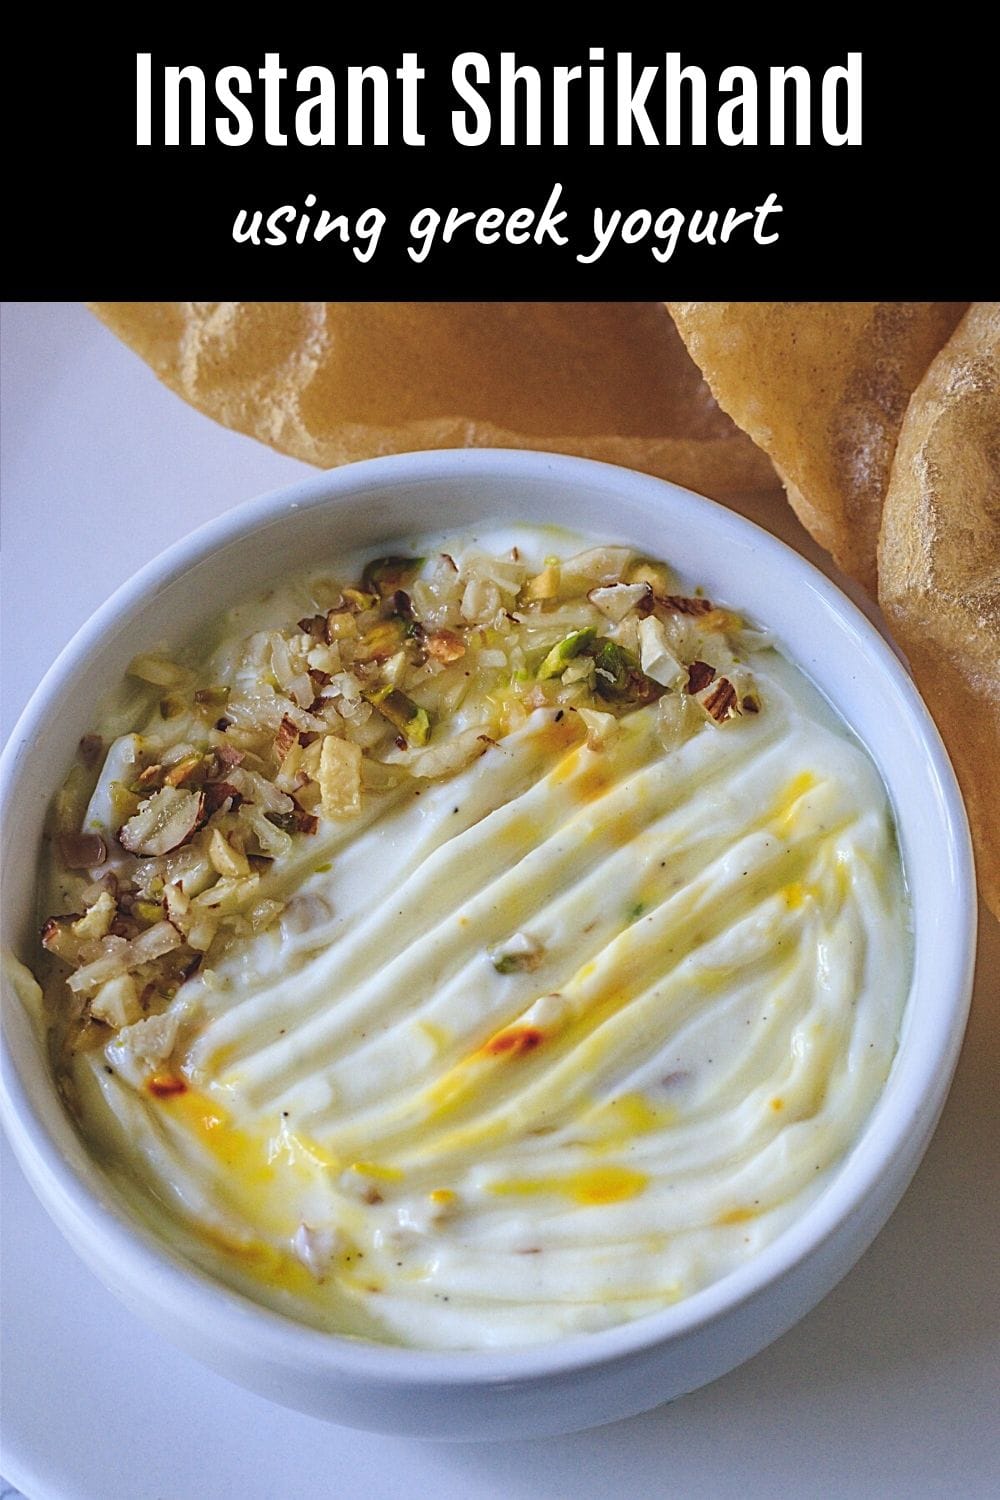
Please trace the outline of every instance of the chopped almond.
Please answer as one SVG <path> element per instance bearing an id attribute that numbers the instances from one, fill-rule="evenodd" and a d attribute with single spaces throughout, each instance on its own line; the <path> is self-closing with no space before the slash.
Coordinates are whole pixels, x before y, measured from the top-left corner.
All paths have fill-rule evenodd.
<path id="1" fill-rule="evenodd" d="M 119 833 L 119 841 L 128 852 L 146 857 L 165 854 L 185 843 L 198 827 L 204 814 L 205 797 L 200 793 L 175 787 L 164 787 L 141 805 L 138 812 L 124 824 Z"/>
<path id="2" fill-rule="evenodd" d="M 181 920 L 187 915 L 190 907 L 190 899 L 179 883 L 172 882 L 166 884 L 164 888 L 164 897 L 168 919 L 176 926 L 180 925 Z"/>
<path id="3" fill-rule="evenodd" d="M 632 583 L 621 583 L 597 587 L 589 591 L 588 599 L 603 615 L 614 623 L 619 623 L 634 609 L 642 611 L 642 606 L 652 598 L 652 590 L 648 582 L 640 581 Z"/>
<path id="4" fill-rule="evenodd" d="M 697 694 L 709 685 L 715 678 L 715 669 L 709 664 L 700 660 L 690 662 L 688 669 L 688 678 L 686 690 L 689 694 Z"/>
<path id="5" fill-rule="evenodd" d="M 298 742 L 300 730 L 289 717 L 284 716 L 274 741 L 274 752 L 279 765 L 283 762 L 290 749 Z"/>
<path id="6" fill-rule="evenodd" d="M 138 987 L 133 976 L 127 973 L 109 980 L 99 987 L 90 1002 L 90 1011 L 92 1016 L 117 1030 L 132 1024 L 142 1017 L 142 1009 Z"/>
<path id="7" fill-rule="evenodd" d="M 79 920 L 74 922 L 72 928 L 73 933 L 80 941 L 90 941 L 102 938 L 107 935 L 117 914 L 117 904 L 106 890 Z"/>
<path id="8" fill-rule="evenodd" d="M 81 917 L 76 914 L 49 917 L 41 931 L 41 941 L 46 950 L 54 954 L 65 962 L 72 964 L 78 963 L 80 942 L 73 934 L 72 928 Z"/>
<path id="9" fill-rule="evenodd" d="M 209 847 L 209 858 L 213 867 L 221 876 L 234 879 L 248 876 L 251 872 L 248 859 L 244 853 L 233 846 L 218 827 L 212 831 Z"/>
<path id="10" fill-rule="evenodd" d="M 707 714 L 717 723 L 721 723 L 740 712 L 736 699 L 736 690 L 727 678 L 721 677 L 709 688 L 699 695 L 699 701 Z"/>
<path id="11" fill-rule="evenodd" d="M 658 596 L 657 601 L 672 612 L 696 616 L 703 616 L 712 612 L 715 607 L 710 601 L 704 598 L 670 595 Z"/>

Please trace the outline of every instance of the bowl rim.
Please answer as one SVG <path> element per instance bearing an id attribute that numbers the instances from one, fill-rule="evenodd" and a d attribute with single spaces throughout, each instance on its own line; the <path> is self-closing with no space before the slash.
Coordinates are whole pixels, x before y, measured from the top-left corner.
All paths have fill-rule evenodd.
<path id="1" fill-rule="evenodd" d="M 108 1178 L 87 1154 L 68 1114 L 61 1121 L 59 1145 L 11 1058 L 6 1029 L 0 1042 L 0 1116 L 35 1192 L 77 1247 L 86 1244 L 95 1262 L 111 1261 L 115 1289 L 128 1286 L 138 1300 L 176 1323 L 178 1305 L 187 1307 L 186 1319 L 217 1329 L 240 1344 L 253 1324 L 253 1354 L 281 1365 L 387 1385 L 483 1386 L 529 1382 L 603 1366 L 683 1338 L 749 1302 L 821 1249 L 864 1204 L 922 1118 L 927 1139 L 946 1097 L 962 1041 L 972 989 L 977 913 L 972 849 L 966 813 L 950 761 L 929 712 L 893 649 L 854 603 L 806 558 L 741 514 L 671 482 L 613 464 L 540 451 L 508 449 L 447 449 L 389 455 L 319 472 L 234 506 L 176 541 L 119 586 L 65 645 L 24 708 L 0 756 L 0 810 L 13 794 L 24 754 L 45 725 L 51 699 L 126 615 L 212 554 L 270 525 L 285 510 L 325 508 L 341 499 L 430 479 L 451 484 L 499 477 L 603 483 L 655 501 L 667 492 L 705 514 L 711 526 L 746 536 L 847 629 L 869 664 L 887 675 L 916 727 L 939 795 L 952 880 L 941 893 L 949 908 L 953 981 L 950 995 L 937 1002 L 921 1039 L 923 1064 L 911 1063 L 904 1083 L 887 1102 L 888 1082 L 852 1147 L 818 1197 L 786 1229 L 742 1265 L 675 1304 L 624 1323 L 531 1346 L 442 1351 L 361 1340 L 313 1328 L 256 1302 L 194 1265 L 126 1210 L 123 1199 L 108 1197 Z M 837 702 L 834 708 L 857 734 L 848 712 Z M 914 974 L 903 1014 L 914 1004 Z"/>

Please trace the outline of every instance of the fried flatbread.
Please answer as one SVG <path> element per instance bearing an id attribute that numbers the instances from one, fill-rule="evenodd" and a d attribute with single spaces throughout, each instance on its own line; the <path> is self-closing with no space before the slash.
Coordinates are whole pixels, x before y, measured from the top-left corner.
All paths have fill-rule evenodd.
<path id="1" fill-rule="evenodd" d="M 980 886 L 991 909 L 1000 917 L 1000 303 L 973 304 L 913 395 L 902 427 L 883 514 L 879 553 L 879 601 L 905 652 L 948 747 L 964 793 L 972 827 Z"/>
<path id="2" fill-rule="evenodd" d="M 174 390 L 215 420 L 323 468 L 379 454 L 436 447 L 491 446 L 549 449 L 615 462 L 666 477 L 719 499 L 774 484 L 769 460 L 718 406 L 660 303 L 229 303 L 95 303 L 92 310 Z"/>
<path id="3" fill-rule="evenodd" d="M 928 303 L 769 303 L 689 302 L 668 304 L 679 331 L 722 408 L 770 455 L 801 522 L 847 573 L 875 592 L 877 545 L 882 505 L 900 428 L 911 393 L 964 312 L 966 304 Z"/>

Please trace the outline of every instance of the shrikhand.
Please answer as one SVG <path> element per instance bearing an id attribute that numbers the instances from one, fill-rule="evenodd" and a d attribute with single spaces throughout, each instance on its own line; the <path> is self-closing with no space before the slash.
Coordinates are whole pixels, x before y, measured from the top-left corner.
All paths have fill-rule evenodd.
<path id="1" fill-rule="evenodd" d="M 612 1325 L 662 1308 L 726 1275 L 782 1232 L 826 1186 L 862 1129 L 891 1069 L 910 970 L 908 908 L 891 812 L 875 765 L 815 689 L 756 626 L 634 549 L 527 528 L 475 537 L 426 538 L 379 558 L 332 559 L 233 611 L 190 647 L 144 653 L 96 728 L 53 807 L 37 986 L 23 971 L 18 991 L 44 1015 L 59 1083 L 88 1146 L 140 1217 L 175 1248 L 237 1290 L 300 1321 L 341 1334 L 429 1348 L 518 1346 Z"/>

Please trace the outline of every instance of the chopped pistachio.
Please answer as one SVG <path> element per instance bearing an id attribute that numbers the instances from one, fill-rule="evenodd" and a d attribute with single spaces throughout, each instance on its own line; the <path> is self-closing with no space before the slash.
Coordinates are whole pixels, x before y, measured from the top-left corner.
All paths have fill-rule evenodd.
<path id="1" fill-rule="evenodd" d="M 380 601 L 380 596 L 376 593 L 356 589 L 348 586 L 343 592 L 344 602 L 348 609 L 354 613 L 362 613 L 377 606 Z"/>
<path id="2" fill-rule="evenodd" d="M 490 960 L 495 971 L 504 975 L 523 972 L 532 972 L 540 966 L 545 956 L 543 946 L 527 934 L 518 932 L 512 935 L 505 944 L 490 953 Z"/>
<path id="3" fill-rule="evenodd" d="M 326 615 L 325 628 L 325 635 L 328 644 L 338 640 L 350 639 L 357 636 L 357 626 L 355 615 L 349 608 L 331 608 Z"/>
<path id="4" fill-rule="evenodd" d="M 133 903 L 132 912 L 136 919 L 149 926 L 164 919 L 164 908 L 160 903 L 146 900 L 140 900 Z"/>
<path id="5" fill-rule="evenodd" d="M 550 650 L 538 669 L 537 676 L 540 681 L 561 675 L 569 661 L 592 642 L 596 634 L 596 627 L 590 626 L 571 633 Z"/>
<path id="6" fill-rule="evenodd" d="M 163 777 L 163 781 L 165 785 L 174 787 L 183 785 L 194 778 L 199 769 L 205 770 L 202 754 L 195 753 L 184 758 L 170 767 Z"/>
<path id="7" fill-rule="evenodd" d="M 593 653 L 596 669 L 596 692 L 605 699 L 635 702 L 649 702 L 660 696 L 663 688 L 642 671 L 636 658 L 623 647 L 608 639 L 602 639 Z"/>
<path id="8" fill-rule="evenodd" d="M 406 637 L 405 623 L 397 618 L 377 622 L 360 640 L 355 658 L 362 661 L 385 660 L 396 654 Z"/>
<path id="9" fill-rule="evenodd" d="M 409 745 L 419 747 L 427 743 L 431 730 L 430 718 L 426 710 L 420 707 L 398 689 L 387 690 L 382 689 L 366 695 L 368 699 L 388 721 L 404 735 Z"/>
<path id="10" fill-rule="evenodd" d="M 402 588 L 403 584 L 423 565 L 424 559 L 408 557 L 389 556 L 371 560 L 364 568 L 361 579 L 362 587 L 370 593 L 376 593 L 386 599 Z"/>
<path id="11" fill-rule="evenodd" d="M 195 703 L 217 707 L 225 707 L 232 689 L 226 685 L 215 685 L 210 687 L 197 689 L 194 695 Z"/>

